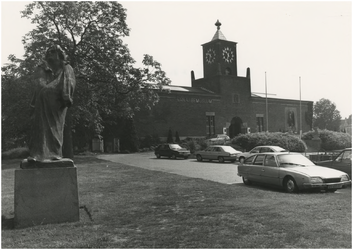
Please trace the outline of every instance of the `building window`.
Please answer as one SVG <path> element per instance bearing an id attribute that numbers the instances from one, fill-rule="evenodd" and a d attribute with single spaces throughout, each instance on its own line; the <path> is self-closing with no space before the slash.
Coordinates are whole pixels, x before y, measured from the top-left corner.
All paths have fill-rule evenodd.
<path id="1" fill-rule="evenodd" d="M 232 96 L 232 99 L 233 103 L 237 103 L 235 104 L 240 103 L 240 98 L 239 94 L 235 94 L 235 92 Z"/>
<path id="2" fill-rule="evenodd" d="M 257 124 L 257 128 L 258 132 L 263 132 L 264 130 L 264 120 L 263 115 L 256 115 Z"/>
<path id="3" fill-rule="evenodd" d="M 209 136 L 215 135 L 215 116 L 213 112 L 207 112 L 206 115 L 206 134 Z"/>

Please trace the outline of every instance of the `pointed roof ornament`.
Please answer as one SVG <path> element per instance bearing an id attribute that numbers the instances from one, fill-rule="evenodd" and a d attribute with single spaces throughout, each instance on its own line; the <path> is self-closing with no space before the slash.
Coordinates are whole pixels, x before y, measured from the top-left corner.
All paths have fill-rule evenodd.
<path id="1" fill-rule="evenodd" d="M 219 39 L 222 40 L 227 40 L 220 30 L 220 26 L 222 25 L 219 21 L 218 19 L 217 22 L 216 21 L 215 26 L 217 26 L 217 30 L 211 41 Z"/>

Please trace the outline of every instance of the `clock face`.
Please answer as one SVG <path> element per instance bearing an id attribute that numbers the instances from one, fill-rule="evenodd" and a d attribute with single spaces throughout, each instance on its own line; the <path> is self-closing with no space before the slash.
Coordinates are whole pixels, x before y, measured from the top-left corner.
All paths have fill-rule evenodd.
<path id="1" fill-rule="evenodd" d="M 234 52 L 228 47 L 227 47 L 223 49 L 222 53 L 223 59 L 226 61 L 224 62 L 231 63 L 234 59 Z"/>
<path id="2" fill-rule="evenodd" d="M 216 54 L 214 50 L 212 49 L 208 49 L 206 53 L 206 62 L 209 64 L 213 63 L 215 59 Z"/>

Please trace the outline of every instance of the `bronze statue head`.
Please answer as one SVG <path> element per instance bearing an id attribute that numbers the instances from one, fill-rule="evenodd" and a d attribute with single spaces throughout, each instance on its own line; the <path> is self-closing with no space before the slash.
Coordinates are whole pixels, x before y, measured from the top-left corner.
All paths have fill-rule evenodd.
<path id="1" fill-rule="evenodd" d="M 45 56 L 45 60 L 51 63 L 55 61 L 65 62 L 67 60 L 67 56 L 64 51 L 60 46 L 56 44 L 51 46 L 47 49 Z"/>

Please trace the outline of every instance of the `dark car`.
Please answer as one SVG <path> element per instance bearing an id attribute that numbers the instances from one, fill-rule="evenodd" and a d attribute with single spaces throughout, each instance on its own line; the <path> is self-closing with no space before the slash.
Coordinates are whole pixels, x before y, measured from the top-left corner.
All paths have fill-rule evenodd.
<path id="1" fill-rule="evenodd" d="M 157 158 L 161 158 L 161 156 L 165 156 L 166 157 L 175 159 L 178 158 L 182 158 L 187 159 L 190 155 L 190 151 L 184 148 L 177 144 L 161 144 L 160 146 L 159 144 L 155 150 L 155 154 Z"/>
<path id="2" fill-rule="evenodd" d="M 352 150 L 351 148 L 347 148 L 347 149 L 342 150 L 337 157 L 336 157 L 332 160 L 316 162 L 317 165 L 323 166 L 331 168 L 342 171 L 346 173 L 350 176 L 351 179 L 352 175 Z"/>

